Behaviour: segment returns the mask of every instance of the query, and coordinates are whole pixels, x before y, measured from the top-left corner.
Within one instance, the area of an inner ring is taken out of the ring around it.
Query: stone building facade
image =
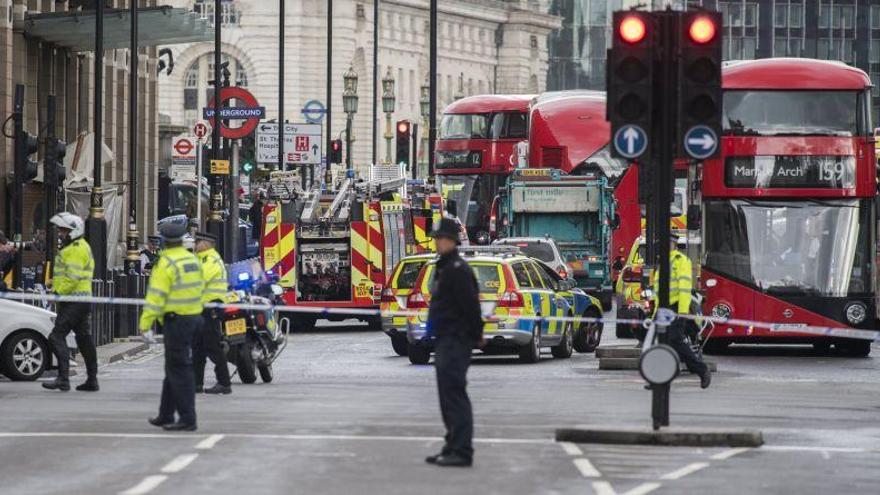
[[[548,63],[547,36],[560,25],[559,18],[546,14],[546,2],[531,0],[445,0],[439,3],[439,112],[459,94],[542,92],[545,88]],[[268,119],[278,119],[278,2],[269,0],[232,0],[223,2],[223,57],[229,60],[234,79],[251,91],[266,110]],[[371,162],[373,47],[373,2],[368,0],[335,0],[333,4],[333,55],[332,136],[340,135],[346,125],[342,105],[343,73],[351,66],[359,76],[359,108],[354,120],[354,163],[360,168]],[[408,119],[421,123],[420,89],[427,79],[429,45],[428,0],[385,0],[380,2],[379,41],[379,78],[390,72],[395,80],[396,109],[393,120]],[[291,122],[304,122],[301,110],[310,99],[326,103],[326,52],[327,0],[303,0],[286,3],[285,118]],[[159,79],[159,110],[171,125],[190,125],[199,119],[210,94],[208,81],[213,78],[213,43],[173,45],[175,71]],[[168,3],[213,15],[213,0],[172,0]],[[378,107],[378,159],[384,157],[385,116],[381,111],[381,83],[375,100]]]

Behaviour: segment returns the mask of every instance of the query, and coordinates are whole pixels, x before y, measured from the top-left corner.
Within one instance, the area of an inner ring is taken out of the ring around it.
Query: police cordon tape
[[[679,314],[666,310],[658,321],[669,325],[675,318],[691,320],[698,324],[704,321],[717,325],[722,325],[768,329],[772,332],[805,334],[819,336],[858,339],[875,341],[880,339],[880,331],[839,327],[814,326],[810,325],[796,326],[785,324],[701,315]],[[423,315],[422,311],[384,311],[373,309],[341,308],[263,304],[233,302],[231,303],[205,303],[206,308],[253,310],[257,311],[271,309],[284,313],[298,313],[316,316],[383,317],[409,317]],[[64,296],[42,293],[0,292],[0,299],[28,302],[41,301],[53,303],[80,303],[143,306],[145,300],[138,298],[98,297],[94,296]],[[578,322],[641,325],[647,328],[655,325],[655,320],[650,318],[640,319],[626,319],[613,316],[606,318],[562,316],[512,315],[508,317],[519,320]],[[490,317],[485,320],[490,323],[503,318]]]

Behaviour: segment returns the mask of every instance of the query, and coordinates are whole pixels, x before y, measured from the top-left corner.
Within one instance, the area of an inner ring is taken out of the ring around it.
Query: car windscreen
[[[499,293],[502,288],[502,275],[499,263],[485,262],[468,262],[476,277],[480,294],[492,294]],[[429,265],[425,277],[428,281],[425,287],[430,288],[433,284],[433,278],[436,272],[436,265]]]
[[[543,242],[538,241],[534,242],[516,242],[506,243],[517,247],[527,256],[549,263],[556,261],[554,250],[550,244]]]

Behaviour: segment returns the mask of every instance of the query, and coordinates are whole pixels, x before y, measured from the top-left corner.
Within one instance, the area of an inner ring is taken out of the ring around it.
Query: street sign
[[[322,163],[322,126],[318,124],[297,124],[285,123],[284,128],[284,160],[286,164],[295,165],[312,164],[316,165]],[[278,163],[278,123],[260,123],[256,130],[256,159],[258,163]]]
[[[195,123],[193,129],[193,133],[198,140],[202,140],[209,134],[210,130],[209,126],[208,126],[207,122],[203,121],[199,121]]]
[[[214,175],[230,175],[230,164],[229,160],[217,159],[219,160],[210,160],[210,173]]]
[[[172,140],[171,166],[169,171],[169,175],[172,180],[195,180],[196,176],[197,153],[195,139],[190,136],[179,136]]]
[[[618,129],[614,136],[614,146],[617,152],[623,157],[632,159],[640,156],[646,151],[648,142],[646,133],[640,126],[630,124],[622,126]]]
[[[265,116],[265,107],[259,106],[255,97],[248,91],[241,87],[232,86],[223,88],[220,92],[221,105],[225,102],[233,99],[237,101],[238,107],[220,108],[221,125],[220,132],[222,137],[233,139],[241,139],[251,134]],[[204,118],[210,121],[211,125],[214,126],[214,101],[212,97],[208,108],[203,109]],[[246,121],[238,128],[232,128],[221,124],[223,119],[242,120]]]
[[[701,125],[697,125],[689,129],[686,133],[684,139],[684,147],[688,155],[695,159],[701,160],[709,157],[713,155],[717,149],[718,145],[718,139],[714,130],[707,126]]]
[[[326,108],[319,100],[309,100],[304,106],[301,111],[307,122],[311,124],[317,124],[322,122],[326,113]]]

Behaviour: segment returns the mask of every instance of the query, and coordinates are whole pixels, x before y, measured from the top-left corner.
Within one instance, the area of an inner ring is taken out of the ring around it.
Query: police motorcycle
[[[703,359],[703,351],[714,329],[714,324],[710,321],[703,318],[702,307],[704,296],[699,290],[693,289],[691,293],[690,314],[693,318],[687,318],[683,334],[685,341],[691,348],[697,357]],[[654,314],[655,295],[653,289],[646,289],[642,292],[645,299],[643,306],[646,314],[650,315]]]
[[[232,291],[228,293],[225,302],[232,305],[223,308],[223,337],[227,351],[227,360],[236,366],[236,372],[244,384],[254,383],[257,378],[257,372],[264,383],[271,383],[274,377],[273,363],[287,346],[289,323],[288,319],[280,320],[274,305],[278,303],[283,292],[270,273],[255,276],[252,270],[236,271],[232,269],[235,282]]]

